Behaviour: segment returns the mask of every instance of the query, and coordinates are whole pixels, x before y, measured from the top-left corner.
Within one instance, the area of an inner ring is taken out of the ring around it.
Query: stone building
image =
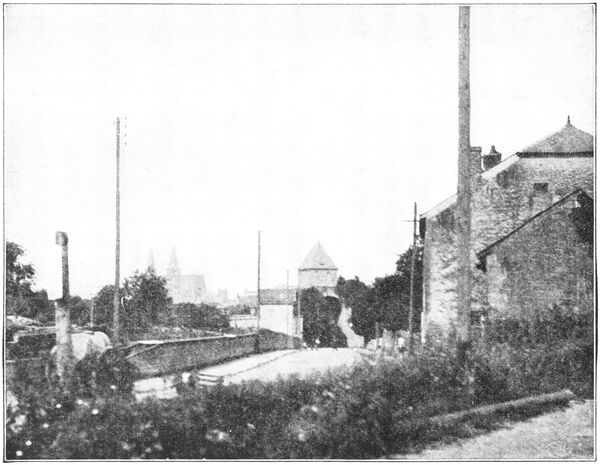
[[[571,298],[575,288],[581,290],[578,300],[581,305],[592,305],[591,282],[594,268],[589,260],[578,262],[567,258],[568,253],[578,257],[587,255],[591,246],[575,233],[576,225],[569,220],[569,215],[579,216],[583,209],[591,216],[591,210],[585,208],[593,196],[593,136],[576,128],[568,121],[565,127],[503,160],[493,146],[489,154],[481,156],[481,148],[471,148],[472,205],[471,262],[474,275],[472,301],[472,321],[479,321],[481,316],[494,311],[523,313],[540,311]],[[456,316],[457,255],[456,232],[456,194],[422,215],[420,219],[421,236],[424,242],[423,301],[422,332],[423,336],[436,325],[446,332],[453,328]],[[549,282],[554,283],[554,290],[548,294],[540,289],[549,289]],[[584,274],[578,274],[577,266],[586,268]]]
[[[298,280],[300,289],[307,289],[313,287],[317,288],[323,292],[332,292],[336,285],[338,277],[338,269],[321,244],[317,242],[302,262],[298,269]]]
[[[205,281],[202,275],[196,274],[182,275],[179,268],[175,249],[173,248],[171,252],[171,257],[169,265],[166,271],[167,285],[169,294],[172,298],[174,303],[188,303],[199,304],[206,301],[207,297],[207,291]]]

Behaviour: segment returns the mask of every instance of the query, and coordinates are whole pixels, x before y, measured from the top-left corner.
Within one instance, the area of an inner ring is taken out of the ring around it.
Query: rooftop
[[[337,268],[333,261],[325,251],[322,245],[318,241],[313,247],[302,263],[299,267],[299,270],[314,269],[322,269],[337,270]]]
[[[517,153],[520,156],[533,156],[546,155],[550,154],[554,155],[593,154],[594,139],[592,135],[581,130],[572,125],[569,118],[566,125],[561,129],[545,137],[526,147]]]

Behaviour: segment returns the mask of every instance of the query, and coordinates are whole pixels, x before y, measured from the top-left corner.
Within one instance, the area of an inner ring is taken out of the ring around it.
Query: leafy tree
[[[6,243],[6,295],[15,297],[20,295],[25,296],[29,295],[33,292],[32,288],[35,271],[33,265],[20,263],[20,259],[24,253],[23,248],[15,243],[8,241]]]
[[[99,327],[105,331],[112,327],[113,317],[113,309],[114,285],[106,285],[99,291],[93,299],[94,301],[94,325]],[[124,289],[120,288],[120,296],[124,296]],[[123,320],[122,315],[120,320]]]
[[[90,323],[91,307],[91,302],[78,296],[74,296],[69,299],[68,304],[70,311],[71,322],[79,326],[85,326]]]
[[[347,347],[347,342],[345,336],[337,324],[338,319],[341,311],[341,303],[337,298],[328,296],[324,297],[318,289],[314,288],[301,291],[301,310],[303,321],[303,334],[305,342],[310,346],[327,347]]]
[[[152,269],[144,273],[135,272],[130,278],[125,280],[124,287],[123,310],[123,317],[126,329],[134,331],[141,329],[142,330],[157,324],[161,313],[166,312],[168,307],[172,301],[168,294],[166,278],[156,275]]]
[[[339,277],[336,287],[336,293],[341,299],[343,304],[351,309],[352,313],[351,320],[353,331],[357,334],[364,337],[365,344],[371,339],[375,338],[375,325],[377,320],[377,316],[372,307],[373,294],[372,289],[357,277],[346,281],[343,277]]]
[[[53,321],[54,315],[54,305],[48,298],[46,290],[33,291],[32,287],[34,283],[35,271],[33,265],[21,263],[21,258],[24,254],[24,249],[19,245],[13,242],[6,241],[6,306],[7,314],[11,314],[23,316],[29,318],[36,319],[41,322],[48,322]]]

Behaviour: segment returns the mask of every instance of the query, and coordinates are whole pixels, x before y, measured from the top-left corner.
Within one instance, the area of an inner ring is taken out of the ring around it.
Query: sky
[[[54,239],[56,230],[69,233],[71,294],[89,297],[114,280],[115,240],[115,118],[122,117],[124,138],[121,153],[121,277],[145,269],[151,248],[159,274],[165,271],[174,246],[182,274],[204,274],[209,292],[227,288],[231,297],[257,286],[257,230],[262,230],[261,277],[264,288],[285,284],[287,270],[295,286],[298,266],[316,241],[320,241],[345,278],[357,276],[367,282],[394,272],[396,257],[412,242],[413,202],[421,213],[453,194],[456,187],[458,126],[458,7],[454,5],[19,5],[4,5],[4,238],[21,244],[37,272],[36,287],[47,289],[51,298],[60,297],[60,250]],[[574,126],[595,135],[595,22],[593,5],[476,5],[471,7],[471,143],[488,153],[492,143],[505,157],[564,126],[568,114]]]

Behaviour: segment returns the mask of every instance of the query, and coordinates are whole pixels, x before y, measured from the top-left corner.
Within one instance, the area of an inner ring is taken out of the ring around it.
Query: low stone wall
[[[154,376],[190,369],[217,364],[224,361],[257,353],[257,334],[247,334],[245,335],[209,337],[179,340],[138,342],[129,347],[127,358],[139,368],[143,377]],[[260,352],[289,349],[300,347],[300,340],[278,333],[269,333],[260,335]]]

